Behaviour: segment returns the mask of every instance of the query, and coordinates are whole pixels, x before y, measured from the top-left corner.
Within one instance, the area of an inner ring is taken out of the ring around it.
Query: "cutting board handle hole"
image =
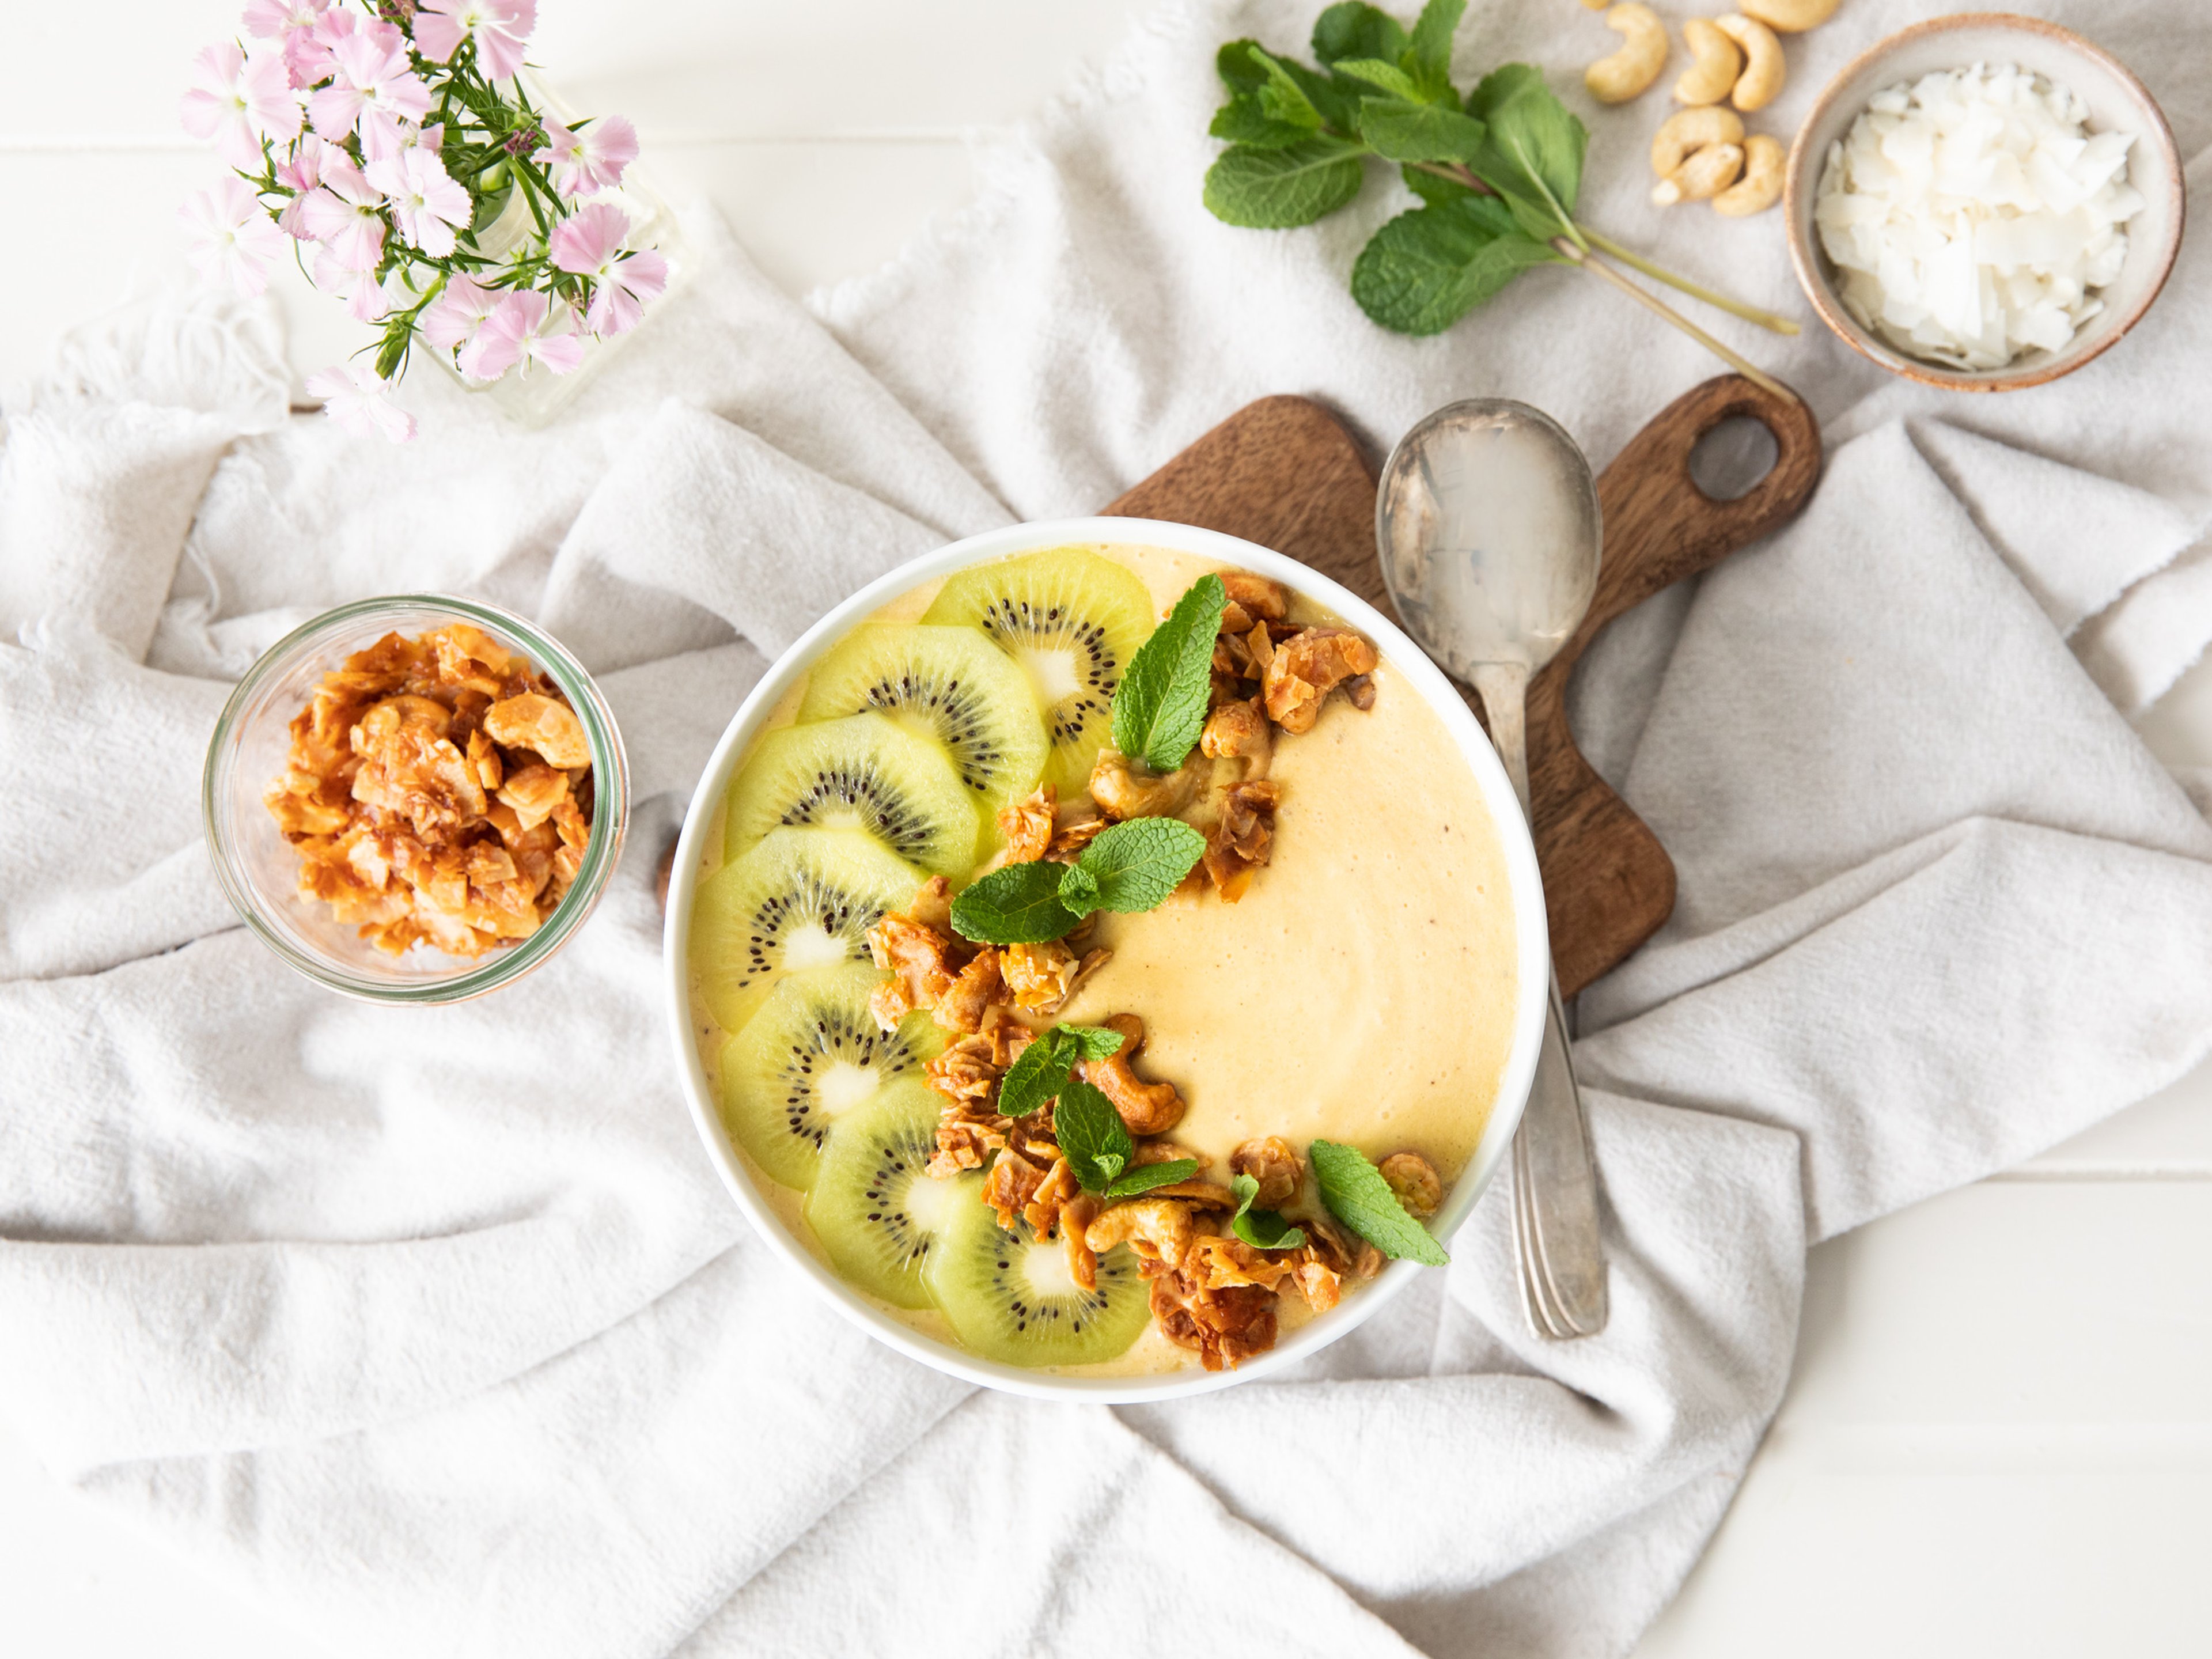
[[[1717,503],[1732,502],[1749,494],[1769,475],[1779,459],[1780,448],[1776,435],[1765,422],[1753,416],[1735,415],[1719,421],[1699,438],[1690,452],[1687,465],[1691,480],[1703,495]]]

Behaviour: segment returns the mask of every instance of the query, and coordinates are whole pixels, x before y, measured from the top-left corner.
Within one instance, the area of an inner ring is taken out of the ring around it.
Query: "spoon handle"
[[[1595,1334],[1604,1328],[1608,1314],[1607,1269],[1599,1229],[1596,1180],[1584,1115],[1567,1044],[1563,1007],[1555,974],[1547,986],[1547,1018],[1537,1070],[1515,1139],[1516,1226],[1526,1312],[1537,1335],[1558,1341]],[[1492,737],[1526,813],[1529,797],[1525,743],[1525,698],[1529,671],[1520,664],[1480,665],[1473,673]]]

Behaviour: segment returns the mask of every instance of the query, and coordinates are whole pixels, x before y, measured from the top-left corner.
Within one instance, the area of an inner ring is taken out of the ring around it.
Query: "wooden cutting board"
[[[1607,623],[1645,599],[1778,528],[1804,506],[1820,475],[1818,426],[1807,408],[1731,374],[1706,381],[1676,400],[1633,437],[1597,479],[1605,536],[1600,580],[1589,618],[1529,689],[1528,725],[1534,841],[1546,884],[1553,953],[1562,992],[1569,997],[1626,957],[1665,921],[1674,902],[1674,868],[1656,836],[1597,775],[1576,748],[1564,706],[1569,674],[1589,643]],[[1247,405],[1103,510],[1108,514],[1211,527],[1269,547],[1322,571],[1395,617],[1374,545],[1376,471],[1346,428],[1318,403],[1282,395]],[[1744,496],[1722,502],[1705,495],[1689,475],[1690,451],[1717,423],[1736,415],[1759,419],[1773,434],[1779,452],[1771,471]]]

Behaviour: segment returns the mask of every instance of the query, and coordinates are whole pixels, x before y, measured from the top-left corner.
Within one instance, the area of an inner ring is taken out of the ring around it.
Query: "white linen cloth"
[[[2026,1157],[2180,1075],[2212,1042],[2212,830],[2128,728],[2212,635],[2209,231],[2194,232],[2166,298],[2130,341],[2068,380],[1997,399],[1947,399],[1888,381],[1812,327],[1794,343],[1730,331],[1812,399],[1833,446],[1820,493],[1796,524],[1613,628],[1576,690],[1586,746],[1674,854],[1680,899],[1661,937],[1583,998],[1578,1050],[1604,1181],[1613,1317],[1601,1337],[1556,1347],[1530,1339],[1516,1304],[1505,1191],[1486,1196],[1443,1270],[1291,1379],[1141,1411],[1054,1407],[969,1389],[878,1346],[824,1309],[751,1237],[715,1185],[678,1102],[659,1006],[653,866],[716,734],[767,660],[855,584],[949,536],[1095,507],[1249,398],[1286,389],[1324,395],[1379,444],[1450,397],[1505,392],[1558,415],[1599,462],[1713,363],[1592,282],[1540,272],[1439,340],[1403,341],[1367,325],[1344,291],[1349,258],[1394,199],[1280,235],[1220,227],[1198,206],[1215,45],[1243,33],[1300,47],[1314,5],[1197,4],[1169,9],[995,165],[985,198],[876,277],[793,306],[706,225],[695,276],[553,428],[525,434],[427,374],[409,384],[424,437],[395,451],[284,414],[282,359],[264,318],[222,301],[167,301],[71,343],[51,381],[10,408],[1,482],[0,743],[0,1407],[56,1471],[284,1608],[334,1653],[574,1656],[899,1653],[1621,1654],[1674,1591],[1723,1511],[1788,1379],[1808,1243]],[[495,998],[443,1011],[363,1008],[296,978],[229,918],[198,841],[198,768],[228,681],[304,615],[346,598],[425,587],[473,592],[534,612],[603,677],[636,770],[632,843],[599,914],[551,967]],[[1588,217],[1794,310],[1776,222],[1644,208],[1644,108],[1592,110],[1577,71],[1611,37],[1556,0],[1487,7],[1462,33],[1462,66],[1533,58],[1594,126]],[[2195,152],[2212,138],[2212,21],[2180,7],[2053,5],[2144,72]],[[1919,7],[1859,0],[1790,48],[1791,84],[1764,127],[1786,133],[1828,73]]]

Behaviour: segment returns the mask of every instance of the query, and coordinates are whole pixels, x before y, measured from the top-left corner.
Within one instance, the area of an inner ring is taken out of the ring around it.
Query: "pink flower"
[[[325,399],[325,414],[350,434],[363,437],[380,435],[395,443],[412,440],[416,431],[415,418],[391,401],[389,383],[380,379],[368,368],[356,364],[323,369],[307,377],[304,386],[311,395]]]
[[[264,46],[245,53],[233,42],[206,47],[194,60],[194,85],[181,99],[180,118],[188,133],[204,140],[212,139],[219,156],[228,167],[258,174],[264,166],[263,140],[287,143],[301,131],[301,112],[281,58]]]
[[[568,304],[552,305],[545,294],[533,289],[507,293],[483,323],[474,342],[461,353],[459,368],[471,379],[495,380],[519,363],[526,375],[532,363],[543,363],[556,374],[571,372],[582,362],[582,340],[574,332],[575,318]]]
[[[325,150],[332,148],[311,133],[301,136],[285,158],[276,164],[273,176],[279,185],[294,192],[292,199],[284,204],[276,217],[279,228],[297,240],[313,240],[303,221],[306,200],[319,182],[319,171]]]
[[[473,210],[469,192],[450,178],[436,151],[417,145],[369,162],[364,172],[366,181],[389,197],[389,210],[404,240],[433,256],[450,255],[456,244],[455,228],[467,226]]]
[[[394,123],[402,118],[420,121],[430,108],[431,98],[427,84],[410,70],[405,39],[388,25],[372,22],[338,36],[331,48],[333,83],[310,94],[308,110],[317,131],[327,138],[343,139],[369,112]],[[327,17],[317,26],[319,35],[331,20]]]
[[[379,322],[389,313],[391,300],[383,285],[378,282],[374,270],[356,270],[347,268],[331,254],[327,247],[318,248],[312,277],[319,289],[347,301],[349,313],[356,320],[368,325]],[[392,273],[395,282],[399,273]]]
[[[609,337],[626,331],[641,319],[643,302],[656,297],[666,288],[667,266],[664,256],[651,250],[624,257],[620,251],[630,228],[628,216],[609,204],[589,205],[555,227],[549,239],[549,253],[558,269],[592,278],[594,290],[584,322],[593,333]]]
[[[548,117],[543,123],[548,144],[533,154],[532,159],[552,167],[555,186],[562,194],[574,197],[615,186],[639,151],[635,127],[625,118],[611,117],[595,121],[582,133],[574,132]]]
[[[253,191],[234,176],[189,198],[179,212],[193,233],[187,253],[207,281],[227,280],[247,298],[259,295],[266,289],[268,264],[283,246],[283,238]]]
[[[342,149],[331,145],[320,160],[320,186],[301,200],[296,220],[313,240],[322,243],[341,268],[355,271],[373,270],[381,258],[386,228],[382,214],[383,198]]]
[[[319,63],[326,64],[327,52],[314,43],[313,26],[331,0],[249,0],[243,18],[246,27],[254,36],[278,42],[292,88],[305,88],[321,76],[312,71]]]
[[[476,339],[484,321],[498,306],[502,296],[499,292],[484,289],[467,276],[456,273],[449,276],[437,299],[424,311],[417,323],[418,332],[428,343],[442,350],[466,349]]]
[[[395,121],[388,125],[364,130],[362,149],[364,162],[395,158],[404,151],[419,146],[434,152],[441,149],[445,129],[442,123],[422,127],[409,122]]]
[[[534,27],[536,0],[422,0],[414,21],[415,42],[422,57],[439,62],[447,62],[465,38],[475,40],[478,62],[490,78],[512,78],[523,64],[527,37]]]

